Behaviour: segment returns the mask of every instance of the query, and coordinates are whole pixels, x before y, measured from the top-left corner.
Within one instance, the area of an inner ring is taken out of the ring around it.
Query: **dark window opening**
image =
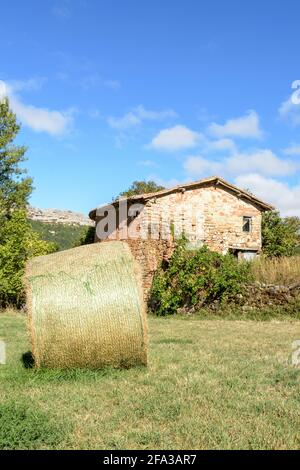
[[[250,217],[244,216],[243,219],[243,232],[251,232],[252,230],[252,218]]]

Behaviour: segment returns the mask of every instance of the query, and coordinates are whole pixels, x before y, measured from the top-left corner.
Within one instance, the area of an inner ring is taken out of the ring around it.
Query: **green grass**
[[[105,449],[295,449],[300,447],[300,369],[291,364],[292,342],[300,338],[300,321],[251,321],[201,320],[197,317],[149,318],[150,342],[149,367],[126,370],[107,369],[100,371],[37,371],[24,367],[21,357],[29,348],[25,327],[25,318],[18,314],[7,312],[0,314],[0,337],[6,341],[8,352],[7,366],[0,366],[0,448]]]

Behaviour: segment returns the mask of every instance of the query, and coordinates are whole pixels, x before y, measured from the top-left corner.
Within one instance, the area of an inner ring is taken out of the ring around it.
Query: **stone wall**
[[[287,286],[283,285],[266,284],[258,282],[256,282],[247,286],[246,287],[245,292],[242,296],[240,300],[243,305],[247,306],[251,306],[257,308],[261,307],[270,306],[283,305],[288,303],[299,297],[300,293],[300,283],[295,283]]]
[[[145,205],[131,205],[128,209],[129,219],[118,220],[118,227],[109,231],[106,241],[113,240],[124,240],[128,242],[135,257],[142,266],[144,287],[147,292],[151,285],[153,275],[162,261],[169,258],[174,246],[174,239],[184,233],[188,239],[191,247],[199,247],[205,244],[212,250],[225,254],[230,249],[247,249],[259,252],[261,248],[261,211],[252,203],[239,197],[233,192],[214,185],[210,185],[193,189],[182,190],[148,200]],[[243,232],[243,216],[252,217],[252,232]],[[101,241],[97,236],[96,232],[96,241]],[[96,224],[100,222],[96,217]]]

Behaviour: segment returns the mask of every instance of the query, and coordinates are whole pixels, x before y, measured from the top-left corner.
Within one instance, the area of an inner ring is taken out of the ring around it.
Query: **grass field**
[[[284,321],[255,322],[246,321],[204,320],[193,318],[149,318],[150,340],[149,367],[127,370],[81,371],[37,371],[23,366],[22,356],[29,348],[23,315],[0,312],[0,338],[6,340],[8,352],[7,365],[0,367],[0,448],[101,449],[292,449],[300,448],[300,369],[291,364],[292,342],[300,338],[300,322]]]

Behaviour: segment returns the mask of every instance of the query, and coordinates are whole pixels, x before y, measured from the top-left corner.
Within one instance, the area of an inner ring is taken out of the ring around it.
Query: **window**
[[[243,219],[243,232],[251,232],[252,230],[252,217],[244,216]]]

